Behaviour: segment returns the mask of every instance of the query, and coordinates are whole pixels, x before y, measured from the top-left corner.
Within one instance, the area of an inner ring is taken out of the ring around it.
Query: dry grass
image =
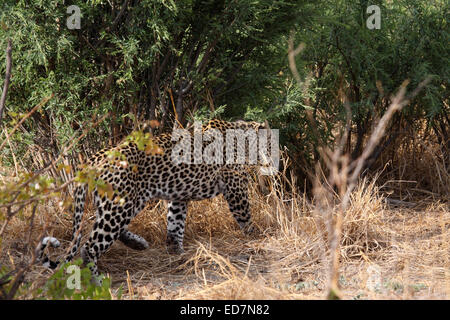
[[[144,251],[134,251],[117,242],[99,261],[99,269],[113,277],[113,295],[117,294],[119,286],[123,285],[125,299],[323,299],[326,294],[329,259],[328,236],[325,218],[319,214],[302,194],[295,191],[289,196],[283,192],[280,182],[274,181],[270,193],[263,195],[256,183],[250,187],[252,215],[257,230],[251,235],[242,234],[229,212],[223,197],[190,203],[185,238],[185,253],[178,256],[168,254],[164,246],[166,205],[163,201],[149,206],[130,224],[130,229],[146,238],[151,247]],[[450,291],[450,266],[449,261],[450,211],[447,203],[435,202],[422,203],[418,208],[389,208],[374,181],[363,180],[351,195],[350,203],[344,217],[340,250],[341,257],[339,281],[343,299],[370,299],[448,299]],[[55,250],[55,255],[61,255],[70,243],[71,218],[66,214],[62,214],[55,203],[39,207],[33,238],[37,241],[45,224],[53,235],[63,240],[63,249]],[[0,264],[10,265],[26,256],[24,245],[27,236],[28,224],[25,213],[22,217],[15,217],[8,226],[1,247]],[[50,273],[42,267],[37,266],[26,276],[34,288],[42,285]],[[94,211],[91,206],[87,211],[88,216],[93,217]]]
[[[415,130],[411,128],[403,133],[403,138],[399,138],[400,143],[394,144],[381,155],[376,167],[383,168],[382,178],[384,182],[383,191],[394,193],[397,199],[415,202],[415,199],[426,200],[426,202],[435,202],[443,198],[447,201],[450,199],[450,179],[448,157],[446,162],[444,147],[438,143],[435,135],[430,133],[426,128],[427,124],[423,123],[421,128]]]

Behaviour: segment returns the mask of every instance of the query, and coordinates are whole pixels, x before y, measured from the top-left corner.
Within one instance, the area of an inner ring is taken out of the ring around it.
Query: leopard
[[[167,208],[167,224],[166,247],[170,254],[180,254],[184,253],[183,242],[187,211],[189,201],[196,201],[213,198],[221,194],[227,202],[229,210],[240,228],[245,233],[255,232],[251,221],[248,189],[249,181],[249,164],[206,161],[199,162],[175,162],[173,156],[173,149],[179,144],[171,132],[150,137],[161,152],[149,152],[140,148],[136,142],[125,141],[114,148],[104,149],[95,154],[88,163],[97,169],[99,179],[113,188],[114,194],[109,196],[97,188],[89,191],[87,183],[78,183],[74,191],[72,241],[65,257],[65,262],[70,262],[77,253],[82,238],[81,228],[87,193],[92,193],[96,211],[96,216],[91,232],[80,250],[83,263],[90,266],[93,276],[99,276],[97,263],[99,258],[118,240],[131,249],[142,250],[149,248],[149,244],[143,237],[128,230],[128,225],[151,201],[158,200],[168,201]],[[229,129],[252,130],[268,129],[268,124],[251,121],[228,121],[213,119],[201,125],[202,134],[215,133],[226,134]],[[61,262],[50,260],[45,252],[47,247],[59,247],[60,243],[56,238],[47,236],[40,242],[38,250],[38,260],[47,268],[56,269]],[[109,161],[112,151],[121,153],[121,161]],[[238,143],[235,152],[239,154],[246,151]],[[207,142],[201,142],[204,146]]]

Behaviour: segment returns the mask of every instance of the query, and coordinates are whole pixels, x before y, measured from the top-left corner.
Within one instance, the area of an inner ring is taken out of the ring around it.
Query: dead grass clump
[[[278,300],[301,299],[306,297],[304,295],[292,293],[286,290],[274,288],[266,284],[265,278],[261,278],[254,280],[245,277],[243,278],[232,278],[214,285],[209,286],[198,291],[189,293],[184,296],[183,299],[199,299],[206,300],[210,299],[219,300]]]
[[[384,198],[380,195],[379,190],[375,183],[375,179],[369,182],[365,178],[350,196],[349,206],[344,214],[343,221],[341,241],[341,254],[344,259],[358,258],[362,256],[370,256],[388,245],[388,238],[383,226],[385,219],[385,205]]]

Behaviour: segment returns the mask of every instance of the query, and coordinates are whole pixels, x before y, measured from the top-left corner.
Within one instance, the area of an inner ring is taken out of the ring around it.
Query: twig
[[[25,251],[27,252],[31,242],[32,230],[33,230],[35,214],[37,209],[38,203],[35,203],[32,210],[32,214],[30,218],[29,230],[28,237],[26,245],[26,247]]]
[[[289,40],[288,59],[290,68],[292,73],[300,86],[302,83],[299,73],[297,69],[295,61],[295,57],[305,48],[305,44],[301,43],[298,47],[294,49],[294,40],[293,33],[291,33]]]
[[[14,163],[16,176],[19,176],[18,169],[18,165],[14,151],[14,150],[11,143],[8,135],[6,131],[6,129],[2,130],[4,131],[6,138],[7,141],[11,151],[11,153],[13,160]]]
[[[40,101],[40,103],[35,106],[30,112],[23,117],[21,119],[14,127],[10,133],[8,134],[7,134],[6,138],[2,143],[0,146],[0,150],[1,150],[7,141],[8,136],[11,136],[26,119],[28,118],[36,111],[41,107],[47,103],[54,95],[52,92],[52,95],[44,98]],[[5,134],[7,133],[5,130]]]
[[[0,100],[0,124],[1,124],[3,117],[3,113],[7,95],[8,90],[9,86],[11,73],[12,65],[12,60],[11,56],[12,50],[12,43],[10,39],[8,39],[8,42],[6,52],[6,68],[5,79],[2,94]]]
[[[130,0],[125,0],[122,4],[121,9],[116,17],[113,22],[110,28],[110,31],[114,30],[118,24],[118,23],[125,12],[126,9],[128,5],[128,1]]]
[[[176,122],[177,122],[180,128],[183,128],[183,125],[181,123],[178,118],[178,114],[176,110],[176,107],[175,106],[173,97],[171,88],[168,89],[169,93],[173,108]]]

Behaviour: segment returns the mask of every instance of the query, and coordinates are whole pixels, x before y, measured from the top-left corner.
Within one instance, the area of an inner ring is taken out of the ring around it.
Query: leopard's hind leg
[[[183,245],[183,241],[185,228],[185,223],[187,211],[187,202],[183,201],[169,201],[168,205],[167,222],[167,238],[166,242],[169,253],[184,253]]]
[[[119,239],[122,243],[129,247],[135,250],[143,250],[148,249],[149,245],[147,241],[142,237],[138,235],[133,233],[126,228],[128,227],[125,227],[121,232]],[[135,204],[134,212],[134,216],[135,216],[141,212],[145,207],[147,202],[141,197],[141,199],[138,199]]]
[[[248,193],[248,179],[245,175],[241,174],[234,174],[230,172],[224,175],[225,188],[224,197],[228,204],[231,213],[238,224],[242,230],[246,233],[252,233],[254,229],[253,229],[251,221],[250,207]]]

